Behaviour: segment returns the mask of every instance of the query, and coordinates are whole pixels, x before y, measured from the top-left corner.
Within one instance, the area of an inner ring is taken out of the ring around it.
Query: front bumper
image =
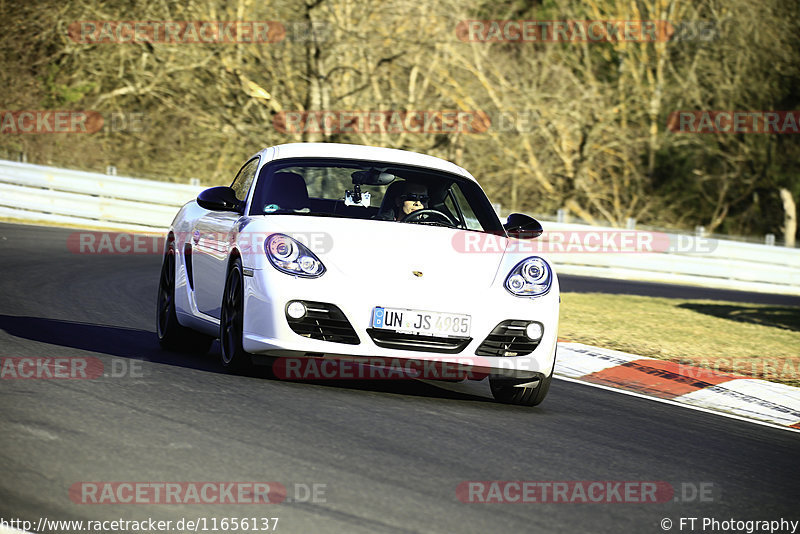
[[[252,354],[282,358],[304,357],[346,359],[355,357],[386,360],[448,362],[461,366],[473,366],[492,375],[534,379],[549,375],[553,368],[556,350],[559,306],[559,289],[556,277],[548,294],[535,298],[522,298],[511,295],[500,285],[483,288],[436,287],[404,284],[388,285],[377,289],[354,286],[349,288],[331,284],[323,279],[294,278],[269,270],[254,270],[253,277],[245,277],[244,349]],[[370,335],[372,312],[376,306],[425,310],[471,315],[470,339],[460,339],[448,350],[443,350],[434,343],[430,348],[418,344],[411,350],[408,343],[387,343],[386,337],[373,339],[375,332]],[[352,327],[358,343],[313,339],[299,334],[292,329],[286,315],[286,304],[294,299],[328,304],[336,307]],[[544,333],[537,346],[529,354],[517,356],[490,356],[481,345],[499,324],[509,321],[537,321],[542,324]]]

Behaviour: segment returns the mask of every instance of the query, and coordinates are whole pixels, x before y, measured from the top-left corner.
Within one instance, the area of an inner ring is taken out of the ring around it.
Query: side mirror
[[[518,213],[512,213],[507,217],[507,222],[503,225],[509,237],[513,237],[519,239],[533,239],[542,235],[543,229],[540,223],[535,219],[527,215]]]
[[[240,212],[243,204],[237,199],[233,189],[226,186],[219,186],[204,190],[197,196],[197,204],[206,209],[214,211],[229,211]]]

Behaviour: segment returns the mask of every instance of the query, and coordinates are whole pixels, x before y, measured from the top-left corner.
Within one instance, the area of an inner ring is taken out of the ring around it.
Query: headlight
[[[290,237],[282,234],[273,234],[265,241],[265,253],[274,267],[287,274],[309,278],[320,277],[325,271],[325,267],[317,257],[304,245]]]
[[[517,296],[526,297],[536,297],[546,294],[550,289],[552,282],[552,272],[547,262],[541,258],[537,257],[530,257],[516,265],[511,271],[506,279],[505,284],[506,289],[511,293]]]

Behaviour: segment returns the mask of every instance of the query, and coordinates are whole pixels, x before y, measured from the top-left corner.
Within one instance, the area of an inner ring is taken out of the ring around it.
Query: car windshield
[[[265,165],[258,178],[250,211],[250,215],[306,215],[414,223],[496,233],[503,233],[502,226],[491,204],[480,187],[471,180],[449,173],[432,169],[369,161],[317,159],[286,159]]]

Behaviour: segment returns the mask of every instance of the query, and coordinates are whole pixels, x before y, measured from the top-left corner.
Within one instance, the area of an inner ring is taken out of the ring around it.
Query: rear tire
[[[167,350],[197,353],[206,353],[213,341],[212,337],[195,331],[180,325],[177,319],[175,304],[175,288],[176,258],[174,242],[170,242],[162,264],[157,300],[156,319],[157,333],[160,345]]]
[[[541,403],[545,398],[548,392],[551,383],[555,365],[555,359],[549,375],[541,379],[536,387],[516,387],[517,384],[524,384],[532,381],[532,379],[524,379],[500,377],[490,377],[490,387],[495,400],[502,403],[526,406],[535,406]]]
[[[243,274],[241,260],[237,257],[231,264],[226,280],[221,309],[220,322],[220,334],[221,360],[223,367],[232,372],[241,373],[251,370],[252,362],[251,355],[244,350],[242,342],[243,338],[243,320],[244,316],[243,307],[244,302],[243,295]]]

